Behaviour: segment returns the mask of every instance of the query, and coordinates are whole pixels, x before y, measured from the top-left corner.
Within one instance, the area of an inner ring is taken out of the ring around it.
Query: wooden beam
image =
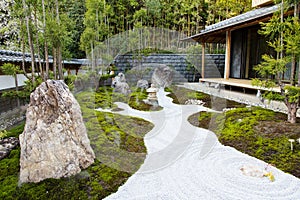
[[[230,65],[231,49],[231,32],[229,29],[226,33],[226,46],[225,61],[224,78],[225,79],[229,79],[230,73]]]
[[[248,79],[249,77],[249,73],[250,63],[250,59],[251,43],[251,31],[250,29],[246,30],[248,31],[247,36],[247,46],[246,59],[246,63],[245,78]]]
[[[202,64],[201,62],[202,66],[202,71],[201,72],[202,78],[205,78],[205,44],[203,41],[202,46]]]

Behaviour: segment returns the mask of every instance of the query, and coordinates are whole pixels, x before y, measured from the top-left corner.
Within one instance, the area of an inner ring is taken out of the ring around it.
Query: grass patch
[[[67,178],[55,179],[47,179],[38,183],[27,183],[18,185],[20,151],[19,147],[11,151],[10,155],[6,158],[0,161],[0,199],[97,199],[101,199],[116,191],[140,166],[144,161],[146,154],[146,150],[143,140],[144,135],[153,128],[152,124],[142,119],[124,116],[110,113],[98,112],[94,110],[95,107],[114,108],[113,100],[127,101],[127,97],[117,94],[112,94],[112,89],[108,87],[102,88],[96,93],[90,92],[85,92],[79,93],[76,97],[80,105],[90,141],[96,155],[95,163],[79,174]],[[18,137],[22,132],[24,128],[24,123],[14,128],[7,131],[7,137],[13,136]],[[138,153],[139,157],[134,156]],[[123,171],[117,169],[124,169]]]

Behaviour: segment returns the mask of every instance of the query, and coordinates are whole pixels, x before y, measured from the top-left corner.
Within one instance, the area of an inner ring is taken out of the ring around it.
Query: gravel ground
[[[155,112],[144,112],[131,109],[126,104],[118,103],[118,106],[125,110],[118,113],[142,118],[151,121],[156,126],[145,136],[145,143],[148,153],[145,162],[137,172],[131,176],[125,184],[119,188],[117,192],[107,197],[106,200],[129,200],[133,199],[150,200],[156,199],[163,200],[175,200],[224,199],[228,200],[241,199],[262,199],[266,200],[289,199],[300,199],[300,180],[275,168],[260,160],[242,153],[232,148],[219,143],[214,133],[204,129],[194,127],[188,123],[187,118],[192,114],[201,111],[207,110],[207,108],[195,105],[175,105],[170,98],[166,97],[166,93],[162,90],[158,91],[159,104],[165,109]],[[275,181],[271,181],[266,177],[255,177],[243,174],[241,167],[253,166],[257,169],[263,170],[266,169],[274,175]]]
[[[179,86],[198,91],[202,92],[219,97],[224,98],[246,104],[254,106],[258,106],[272,110],[284,113],[287,113],[287,109],[285,105],[281,102],[274,101],[268,102],[270,101],[266,100],[262,102],[256,95],[250,94],[245,94],[245,93],[226,90],[221,88],[220,90],[215,88],[216,87],[209,87],[204,83],[184,83],[183,85],[179,85]],[[300,116],[300,110],[299,108],[297,115],[299,118]]]

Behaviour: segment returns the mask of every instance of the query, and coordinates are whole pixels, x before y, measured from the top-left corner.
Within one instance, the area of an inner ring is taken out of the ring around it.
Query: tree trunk
[[[58,79],[62,80],[64,79],[62,65],[62,56],[61,49],[60,45],[57,49],[57,59],[58,71],[58,75],[59,75]]]
[[[46,64],[45,69],[46,67],[45,71],[45,75],[44,80],[46,81],[49,77],[49,59],[48,46],[46,34],[46,17],[45,4],[44,0],[42,0],[43,16],[43,25],[44,39],[44,43],[45,63],[46,61],[45,66]]]
[[[286,105],[288,109],[288,117],[287,121],[293,124],[295,124],[297,119],[297,112],[298,108],[297,107],[297,103],[291,103],[286,101]]]
[[[296,67],[296,63],[295,56],[293,53],[292,57],[291,68],[291,74],[290,81],[291,85],[294,85],[295,83],[295,79]]]
[[[19,89],[18,84],[17,72],[14,76],[15,82],[15,88],[17,95],[17,107],[20,108],[20,101],[18,93]]]
[[[57,79],[57,71],[56,73],[57,65],[57,52],[55,47],[53,47],[53,69],[54,79]]]
[[[27,74],[25,66],[25,41],[24,37],[26,37],[22,34],[21,38],[22,48],[22,68],[24,76],[28,79],[30,79],[30,78]]]
[[[39,39],[39,35],[37,32],[36,37],[36,44],[37,52],[38,60],[40,75],[42,79],[43,81],[44,79],[44,71],[42,67],[40,54]],[[34,18],[35,27],[38,31],[38,24],[37,20],[36,11],[34,11],[35,19]]]
[[[44,47],[45,45],[44,49],[45,47],[45,63],[46,61],[45,66],[46,64],[45,68],[46,66],[45,72],[46,70],[45,74],[45,77],[44,77],[46,81],[49,77],[49,57],[48,48],[48,44],[46,40],[46,37],[45,40]]]
[[[63,78],[62,61],[62,54],[61,41],[57,41],[57,45],[58,44],[56,48],[56,61],[58,69],[58,77],[59,75],[58,79],[62,80]],[[56,21],[59,25],[60,24],[59,9],[59,4],[58,0],[55,1],[56,9]]]
[[[32,34],[30,29],[29,20],[28,12],[25,0],[22,0],[23,6],[23,8],[25,12],[26,26],[28,38],[29,46],[30,46],[31,58],[31,67],[32,73],[31,71],[32,75],[32,84],[36,83],[35,82],[35,61],[34,50],[33,43],[31,35]]]

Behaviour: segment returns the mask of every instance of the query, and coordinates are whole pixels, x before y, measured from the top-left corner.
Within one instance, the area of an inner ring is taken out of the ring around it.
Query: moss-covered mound
[[[157,111],[162,109],[162,107],[158,106],[153,106],[145,103],[144,100],[146,100],[148,95],[146,91],[142,89],[138,88],[131,88],[132,92],[130,95],[126,96],[122,94],[113,92],[113,88],[109,87],[100,87],[95,95],[95,106],[97,106],[103,108],[112,108],[116,109],[116,105],[114,105],[114,102],[122,102],[126,103],[131,107],[138,110],[147,111]]]
[[[100,107],[105,108],[114,108],[113,102],[113,98],[127,101],[126,97],[117,94],[112,95],[110,88],[101,88],[97,93],[91,92],[85,92],[75,95],[81,106],[83,116],[91,143],[97,157],[94,164],[79,174],[68,178],[56,179],[48,179],[38,183],[29,183],[18,185],[18,176],[20,168],[19,164],[20,152],[19,148],[12,151],[8,157],[0,161],[0,199],[96,199],[101,199],[116,191],[120,185],[121,185],[138,169],[145,159],[146,151],[143,140],[144,135],[153,128],[152,124],[142,119],[95,111],[94,108]],[[9,131],[7,137],[12,136],[17,137],[23,131],[24,125],[23,124]],[[126,158],[125,162],[122,156]],[[114,154],[109,154],[114,151]]]

